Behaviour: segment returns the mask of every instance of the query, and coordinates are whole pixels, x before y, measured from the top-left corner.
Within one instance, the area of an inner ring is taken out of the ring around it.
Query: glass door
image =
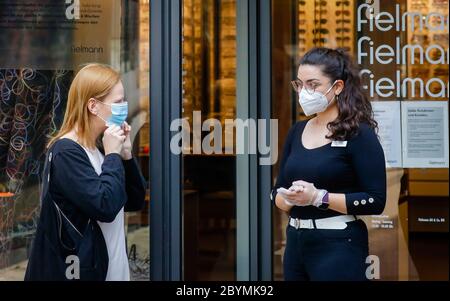
[[[182,102],[184,142],[182,146],[183,162],[183,266],[183,280],[236,280],[236,203],[235,198],[236,186],[234,144],[224,142],[233,140],[233,131],[227,131],[225,125],[226,120],[234,120],[236,113],[236,0],[184,0],[182,11]]]

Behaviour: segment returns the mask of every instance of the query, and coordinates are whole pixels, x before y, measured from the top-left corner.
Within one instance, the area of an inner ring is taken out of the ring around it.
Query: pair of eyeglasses
[[[433,37],[433,41],[443,41],[448,43],[449,41],[449,35],[447,34],[434,34]]]
[[[338,24],[343,23],[347,24],[351,23],[351,21],[347,19],[340,19],[336,20],[337,25]]]
[[[424,78],[428,77],[429,73],[429,70],[427,69],[417,69],[415,68],[411,70],[411,72],[412,76],[418,78]]]
[[[336,4],[338,6],[342,5],[344,6],[348,6],[350,5],[350,1],[346,0],[347,1],[337,1]]]
[[[321,33],[322,34],[328,34],[329,32],[329,30],[327,29],[313,29],[313,34]]]
[[[327,41],[327,39],[323,38],[317,38],[313,39],[313,42],[316,43],[320,42],[321,43],[326,43]]]
[[[300,80],[296,79],[296,80],[291,81],[291,84],[295,92],[299,93],[304,88],[310,94],[311,94],[315,93],[316,87],[314,86],[304,86],[302,82]]]
[[[433,72],[434,75],[437,76],[447,76],[449,75],[449,71],[448,68],[436,68]]]
[[[437,16],[435,15],[430,18],[430,24],[434,26],[438,26],[441,25],[442,21],[442,16]],[[419,23],[423,21],[418,18],[415,18],[415,24],[421,24]],[[446,21],[448,18],[448,14],[446,14],[444,15],[443,16]]]
[[[412,3],[411,6],[411,8],[416,9],[421,9],[426,8],[429,6],[425,3]]]
[[[326,19],[318,19],[314,21],[316,24],[320,24],[318,23],[322,24],[326,24],[328,20]]]
[[[351,29],[349,28],[337,28],[336,31],[338,33],[350,33],[351,31]]]
[[[435,6],[439,6],[439,7],[443,6],[448,5],[448,0],[433,0],[433,5]]]
[[[411,41],[416,42],[422,43],[423,42],[428,42],[428,36],[426,35],[420,35],[414,34],[412,37]]]
[[[351,15],[350,11],[346,10],[342,11],[340,11],[339,10],[335,12],[336,16],[340,16],[341,14],[345,16],[349,16]]]

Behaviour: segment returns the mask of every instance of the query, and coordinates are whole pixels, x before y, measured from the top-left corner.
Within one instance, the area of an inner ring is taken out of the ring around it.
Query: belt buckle
[[[301,220],[296,218],[294,219],[295,229],[298,230],[301,226]]]
[[[313,223],[312,219],[307,219],[309,220],[300,220],[300,227],[303,228],[310,229],[314,229]]]

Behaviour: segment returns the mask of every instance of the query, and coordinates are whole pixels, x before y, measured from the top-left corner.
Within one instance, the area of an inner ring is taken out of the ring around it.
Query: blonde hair
[[[63,123],[60,129],[55,136],[50,139],[47,147],[49,147],[60,138],[75,128],[80,143],[86,147],[91,148],[96,147],[89,138],[90,121],[89,116],[88,103],[89,99],[93,98],[101,100],[110,93],[112,89],[120,80],[120,73],[109,66],[101,64],[88,64],[79,71],[72,82],[69,90],[67,104]]]

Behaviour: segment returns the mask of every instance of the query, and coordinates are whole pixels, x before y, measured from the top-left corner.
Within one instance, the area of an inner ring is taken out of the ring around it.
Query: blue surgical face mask
[[[96,115],[103,120],[108,127],[114,124],[120,126],[125,122],[128,115],[128,102],[116,103],[110,104],[104,103],[100,101],[100,103],[111,106],[111,116],[106,120],[99,115]]]

